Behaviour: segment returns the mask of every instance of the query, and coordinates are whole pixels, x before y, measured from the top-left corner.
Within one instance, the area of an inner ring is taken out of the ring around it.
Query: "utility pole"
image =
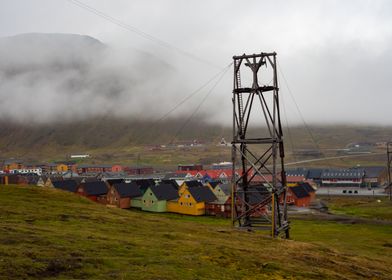
[[[289,238],[289,224],[287,216],[286,189],[286,175],[284,169],[284,155],[283,136],[280,118],[279,93],[278,86],[276,52],[234,56],[234,75],[232,104],[233,102],[233,130],[232,153],[233,168],[232,181],[232,222],[234,226],[250,230],[257,229],[270,230],[272,237],[282,237]]]
[[[391,175],[391,170],[392,152],[392,142],[387,142],[387,178],[388,182],[389,196],[389,200],[392,200],[392,192]]]

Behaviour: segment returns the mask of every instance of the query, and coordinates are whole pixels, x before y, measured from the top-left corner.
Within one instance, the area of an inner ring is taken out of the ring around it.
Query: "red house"
[[[112,205],[123,209],[132,207],[131,206],[131,200],[132,198],[141,197],[143,194],[139,187],[136,183],[133,182],[129,183],[125,183],[113,184],[109,189],[107,196],[107,204]]]
[[[123,171],[123,167],[120,165],[113,165],[111,169],[112,172],[119,172]]]
[[[231,216],[231,197],[229,197],[225,203],[213,202],[205,203],[205,214],[207,215],[225,218],[230,218]]]
[[[287,204],[290,205],[294,205],[298,207],[308,207],[311,201],[311,196],[303,185],[299,185],[297,186],[289,187],[287,190]]]
[[[108,187],[106,183],[102,181],[91,181],[93,182],[89,182],[81,183],[78,187],[76,193],[82,196],[84,196],[91,200],[100,203],[105,204],[107,203],[107,199]]]
[[[181,164],[179,165],[178,166],[178,171],[199,171],[203,170],[203,165],[199,164]]]
[[[154,171],[155,170],[151,167],[137,167],[125,166],[127,167],[123,167],[123,171],[129,175],[133,175],[148,174],[152,174]]]

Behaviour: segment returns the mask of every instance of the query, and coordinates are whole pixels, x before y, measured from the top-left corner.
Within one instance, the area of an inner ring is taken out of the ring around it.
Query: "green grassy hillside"
[[[365,225],[337,223],[329,221],[293,220],[292,240],[272,240],[257,233],[239,231],[231,228],[227,220],[205,217],[192,217],[170,214],[155,214],[129,210],[111,209],[66,192],[33,187],[0,186],[0,279],[39,279],[46,278],[67,279],[71,278],[86,279],[265,279],[356,279],[360,278],[381,279],[389,279],[392,272],[391,249],[392,245],[390,241],[392,230],[390,225],[363,224]]]

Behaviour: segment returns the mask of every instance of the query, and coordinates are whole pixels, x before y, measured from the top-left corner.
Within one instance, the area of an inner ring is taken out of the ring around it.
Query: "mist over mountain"
[[[12,121],[33,123],[66,122],[92,118],[100,116],[151,118],[151,104],[157,91],[164,92],[168,98],[175,95],[176,91],[172,89],[175,69],[163,61],[151,55],[136,50],[120,51],[106,45],[92,37],[73,34],[42,34],[36,33],[19,35],[0,39],[0,119]],[[161,100],[161,108],[165,108],[165,100]],[[159,113],[159,108],[155,108],[154,114]]]

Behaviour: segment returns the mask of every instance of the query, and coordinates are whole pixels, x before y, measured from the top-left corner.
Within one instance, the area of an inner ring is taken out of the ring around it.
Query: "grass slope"
[[[392,201],[389,200],[388,197],[341,197],[327,198],[327,197],[323,200],[327,202],[329,208],[333,213],[349,215],[367,218],[373,218],[381,220],[387,220],[392,221]]]
[[[391,253],[391,247],[374,244],[378,250],[366,250],[357,238],[353,244],[343,244],[346,237],[359,236],[358,232],[353,232],[353,225],[335,224],[328,222],[294,221],[292,235],[294,240],[273,240],[261,236],[261,234],[238,231],[230,228],[227,220],[204,217],[192,217],[169,214],[158,214],[107,208],[72,194],[60,191],[34,187],[0,186],[0,279],[46,278],[67,279],[71,278],[104,279],[265,279],[352,279],[363,278],[388,279],[392,273],[391,262],[386,256]],[[391,229],[385,226],[365,225],[366,235],[385,243],[390,239]],[[335,235],[339,242],[329,240]]]

